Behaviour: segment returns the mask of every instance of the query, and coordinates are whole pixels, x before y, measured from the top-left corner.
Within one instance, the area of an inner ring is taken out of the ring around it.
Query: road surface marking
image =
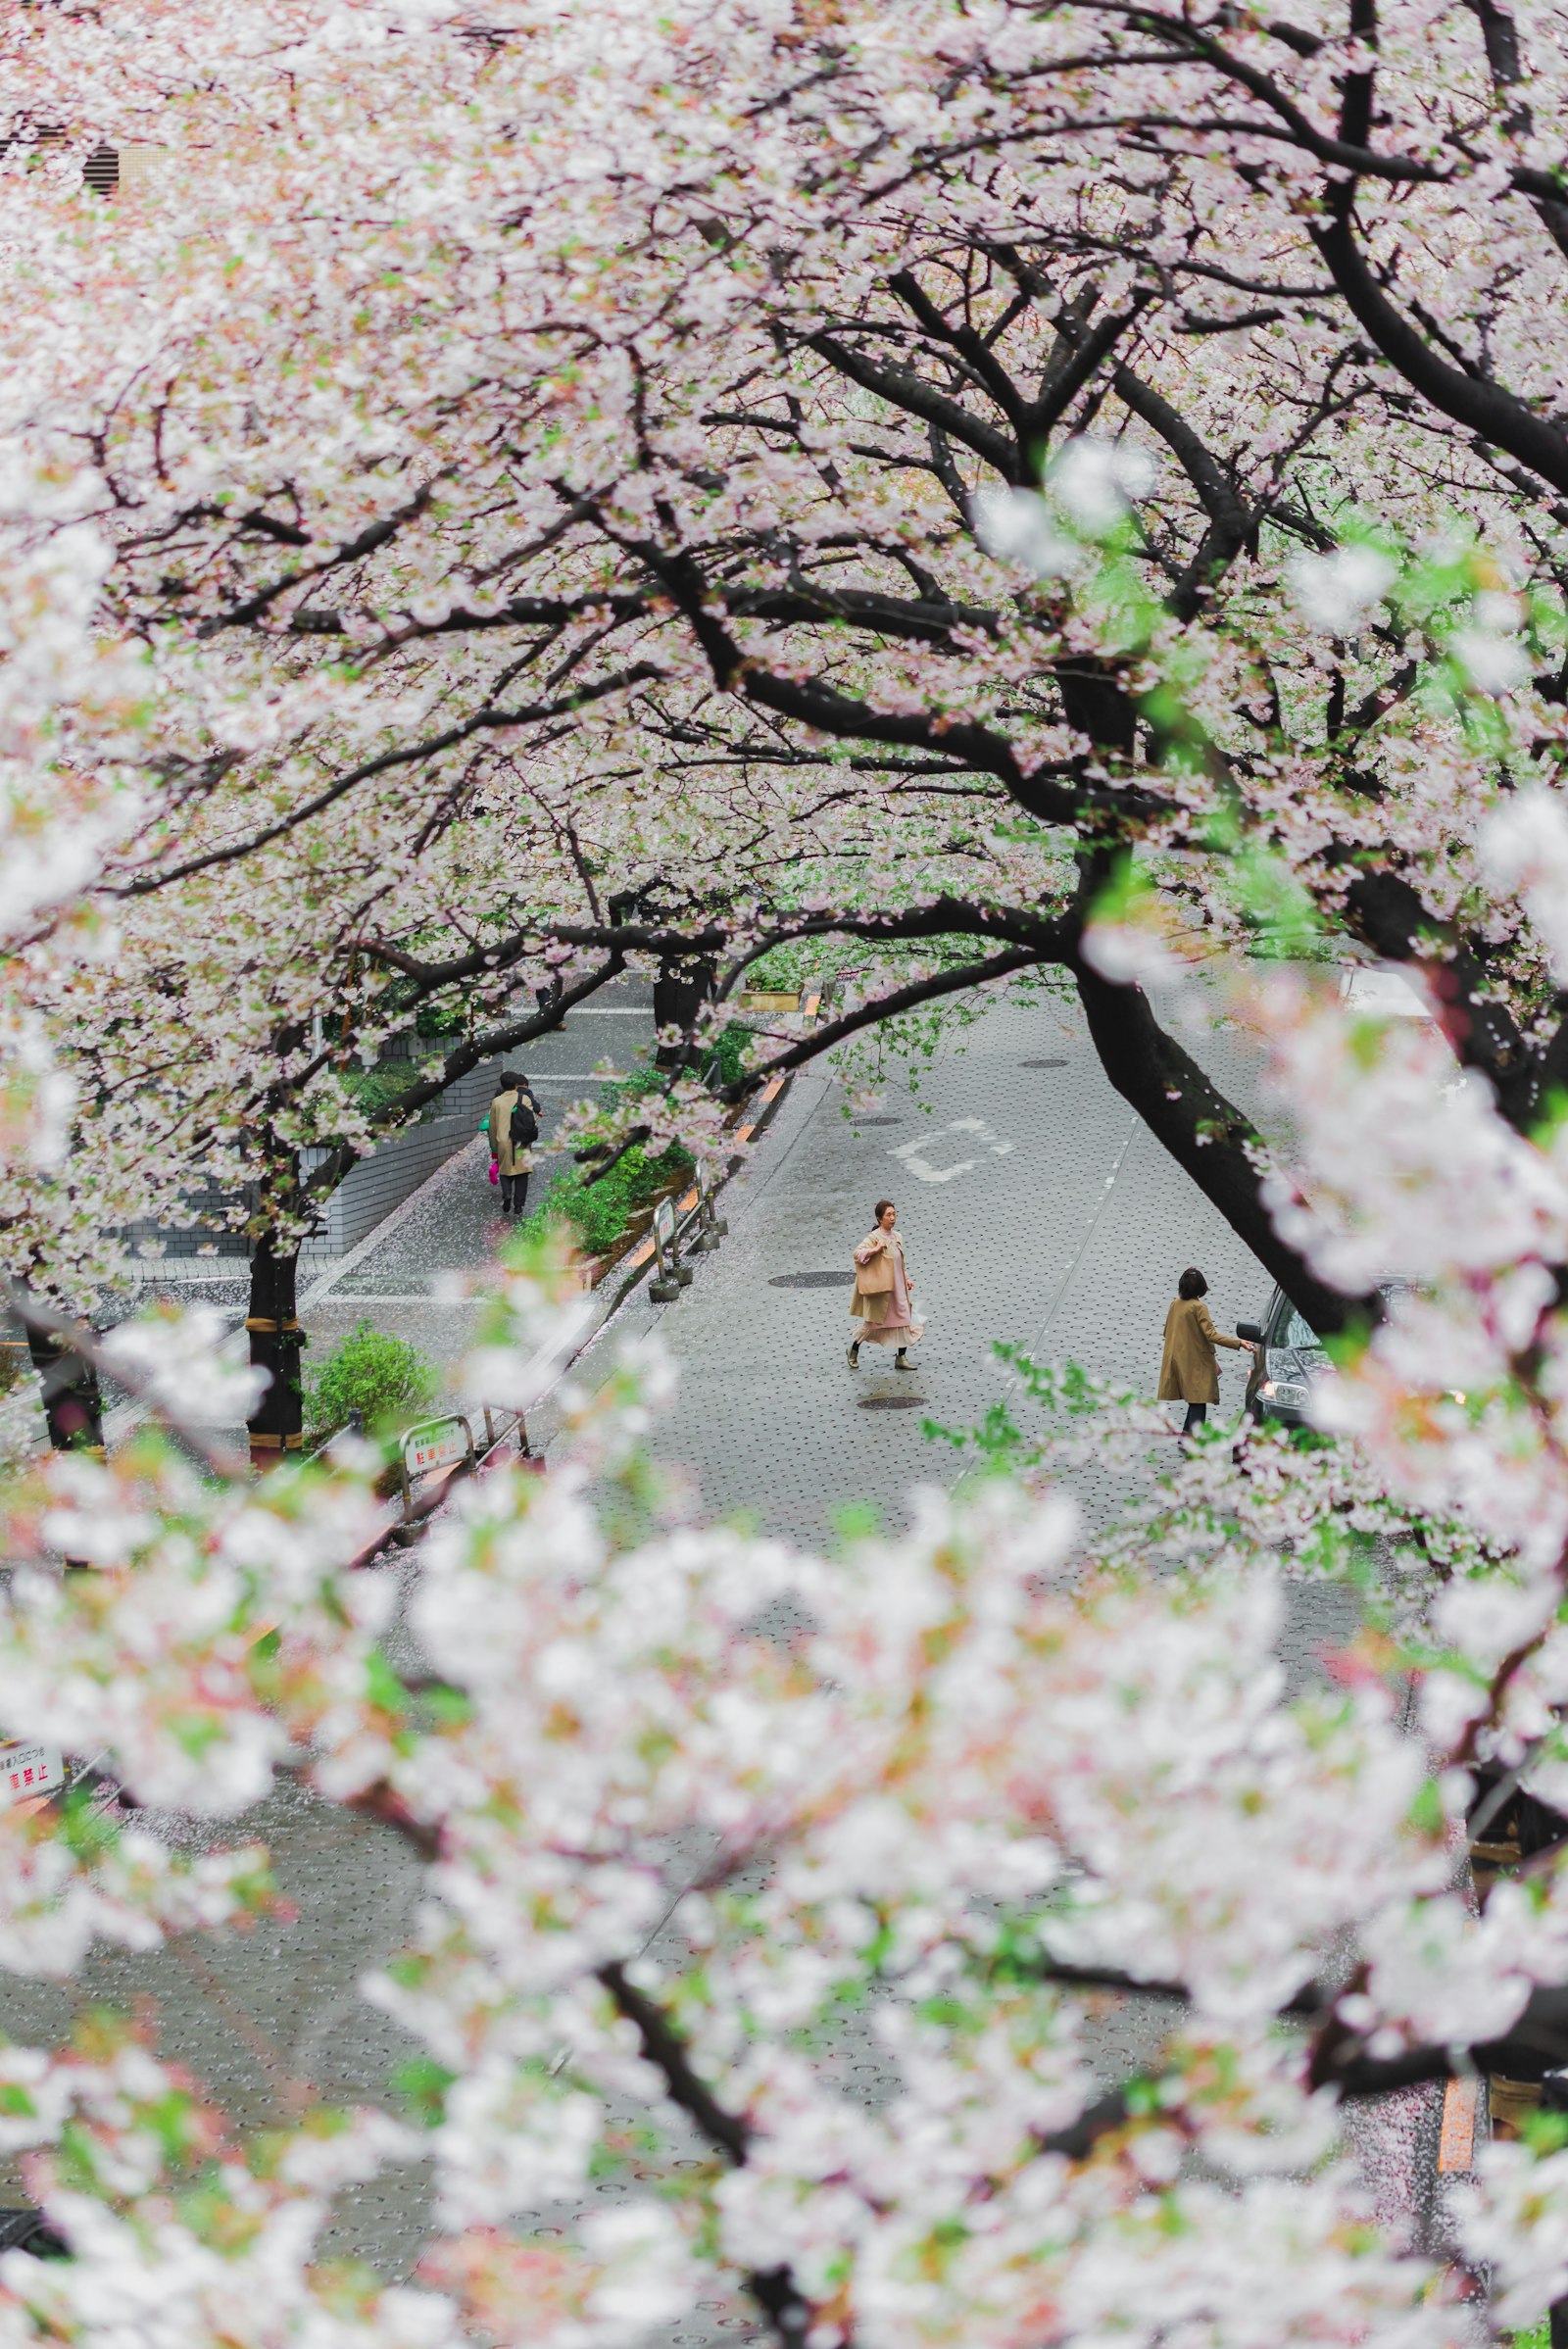
[[[1000,1137],[979,1117],[954,1119],[934,1134],[917,1136],[909,1142],[890,1147],[888,1154],[899,1158],[916,1179],[929,1184],[944,1184],[972,1169],[979,1161],[973,1158],[960,1160],[945,1168],[933,1165],[925,1154],[927,1148],[939,1142],[944,1135],[973,1136],[994,1155],[1005,1155],[1011,1151],[1013,1145]]]

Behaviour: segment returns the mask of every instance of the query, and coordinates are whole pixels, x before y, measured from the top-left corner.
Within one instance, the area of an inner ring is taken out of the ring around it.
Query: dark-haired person
[[[1250,1342],[1216,1331],[1206,1304],[1207,1283],[1200,1271],[1191,1266],[1180,1275],[1177,1297],[1169,1307],[1165,1321],[1158,1399],[1183,1401],[1188,1407],[1181,1435],[1189,1434],[1205,1421],[1208,1406],[1220,1401],[1216,1347],[1252,1351]]]
[[[526,1204],[529,1174],[528,1152],[538,1137],[538,1104],[525,1076],[504,1070],[484,1124],[497,1164],[503,1213],[521,1212]]]
[[[906,1347],[920,1339],[922,1326],[912,1322],[912,1285],[906,1270],[902,1238],[897,1229],[894,1202],[884,1199],[876,1202],[874,1230],[854,1250],[857,1280],[850,1312],[858,1326],[847,1352],[851,1369],[858,1368],[861,1343],[896,1346],[895,1370],[911,1371],[916,1367],[908,1360]]]

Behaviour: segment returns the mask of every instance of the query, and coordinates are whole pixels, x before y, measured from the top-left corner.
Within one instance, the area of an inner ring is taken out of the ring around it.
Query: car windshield
[[[1277,1335],[1273,1342],[1279,1347],[1322,1355],[1326,1350],[1318,1335],[1295,1306],[1282,1299],[1283,1319],[1277,1324]],[[1391,1277],[1378,1282],[1379,1293],[1388,1304],[1411,1292],[1412,1284],[1401,1279]]]

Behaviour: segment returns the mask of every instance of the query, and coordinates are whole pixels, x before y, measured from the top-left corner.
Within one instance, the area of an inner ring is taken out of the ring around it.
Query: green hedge
[[[585,1254],[607,1254],[627,1229],[636,1210],[652,1202],[675,1180],[689,1177],[696,1161],[682,1146],[674,1144],[651,1158],[640,1146],[634,1146],[597,1182],[585,1184],[585,1170],[574,1167],[555,1177],[541,1204],[525,1219],[520,1229],[530,1237],[541,1237],[550,1224],[563,1220],[571,1226]]]
[[[716,1088],[721,1089],[737,1082],[746,1072],[748,1049],[753,1040],[753,1030],[741,1022],[730,1022],[713,1042],[712,1055],[716,1063]]]
[[[368,1114],[395,1105],[408,1091],[430,1072],[413,1061],[385,1063],[368,1069],[350,1070],[343,1079],[345,1090],[356,1105]],[[427,1104],[421,1115],[430,1114],[431,1104]]]
[[[575,1165],[556,1175],[543,1199],[517,1229],[530,1240],[541,1239],[551,1225],[564,1221],[571,1227],[584,1253],[597,1256],[609,1253],[628,1229],[636,1210],[651,1203],[678,1179],[683,1187],[695,1171],[695,1160],[683,1145],[674,1144],[651,1157],[640,1145],[628,1150],[611,1170],[597,1181],[587,1180],[588,1170]],[[715,1038],[704,1070],[720,1088],[742,1077],[754,1031],[742,1021],[730,1022]],[[638,1094],[657,1089],[665,1080],[658,1070],[646,1069],[604,1090],[604,1097],[635,1098]]]
[[[556,1175],[543,1199],[518,1228],[529,1239],[541,1239],[551,1225],[564,1221],[572,1228],[581,1250],[590,1255],[607,1254],[626,1231],[636,1210],[651,1203],[676,1180],[686,1181],[696,1165],[691,1153],[677,1143],[651,1157],[641,1145],[632,1146],[597,1182],[588,1180],[590,1169],[575,1163]],[[658,1072],[648,1068],[604,1089],[604,1100],[630,1099],[659,1088],[663,1080]]]

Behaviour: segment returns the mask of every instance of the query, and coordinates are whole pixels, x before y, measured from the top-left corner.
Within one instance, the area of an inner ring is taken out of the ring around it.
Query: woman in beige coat
[[[909,1371],[916,1367],[907,1359],[906,1347],[920,1339],[923,1325],[912,1323],[911,1284],[906,1271],[902,1237],[897,1230],[895,1204],[887,1199],[876,1202],[874,1229],[855,1250],[856,1286],[850,1309],[858,1326],[847,1352],[851,1369],[858,1368],[861,1343],[896,1346],[895,1370]]]
[[[498,1173],[503,1213],[525,1212],[532,1158],[529,1146],[515,1138],[513,1115],[521,1101],[529,1111],[534,1137],[538,1132],[538,1103],[526,1076],[506,1070],[499,1076],[497,1092],[480,1129],[487,1133]]]
[[[1216,1331],[1206,1305],[1207,1282],[1198,1269],[1191,1266],[1180,1275],[1177,1299],[1170,1305],[1166,1318],[1157,1399],[1184,1401],[1188,1407],[1181,1435],[1187,1435],[1205,1421],[1208,1405],[1219,1403],[1219,1391],[1216,1347],[1252,1351],[1250,1342]]]

